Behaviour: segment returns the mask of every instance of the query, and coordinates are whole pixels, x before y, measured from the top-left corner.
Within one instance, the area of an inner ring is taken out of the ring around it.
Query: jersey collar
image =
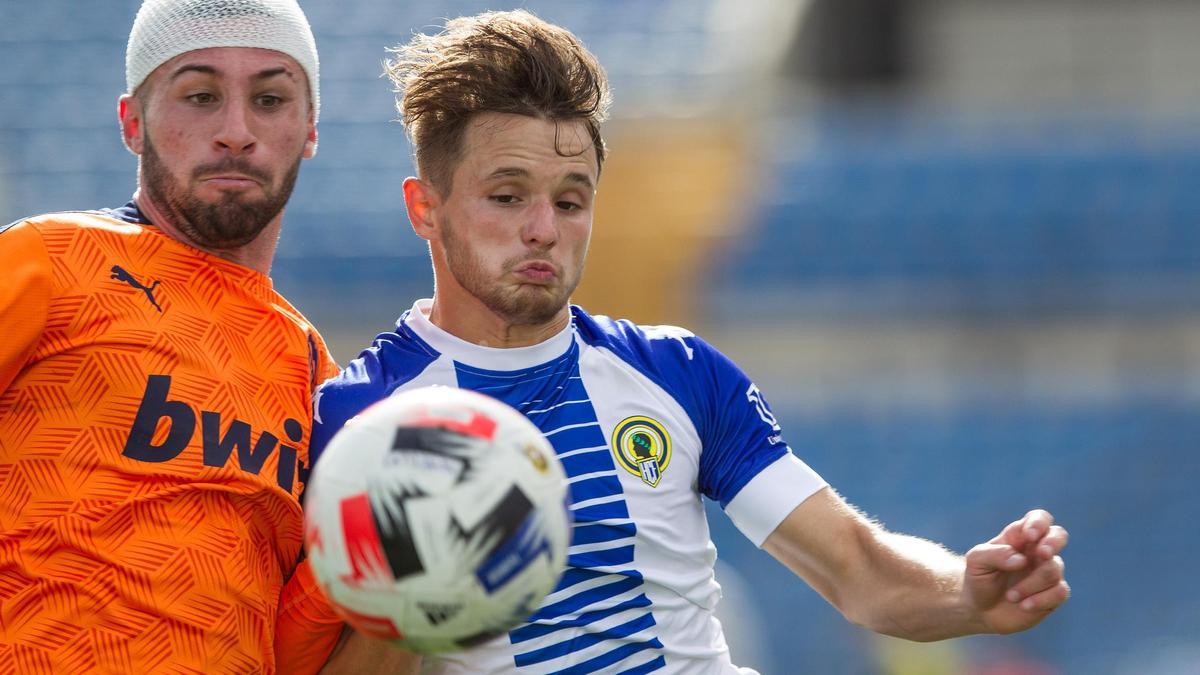
[[[561,331],[543,342],[530,346],[511,348],[499,348],[480,346],[463,340],[432,324],[427,318],[432,306],[432,299],[418,299],[400,320],[432,348],[456,361],[478,368],[489,370],[519,370],[544,364],[564,354],[573,342],[575,330],[573,320]]]

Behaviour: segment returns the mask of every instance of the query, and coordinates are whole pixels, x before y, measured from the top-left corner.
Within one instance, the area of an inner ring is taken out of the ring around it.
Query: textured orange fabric
[[[0,274],[4,280],[0,284],[0,354],[0,392],[4,390],[15,377],[40,338],[48,310],[52,271],[46,251],[34,228],[17,226],[6,232],[0,240]]]
[[[312,388],[337,370],[317,332],[257,272],[190,248],[149,226],[124,222],[98,213],[70,213],[33,218],[0,232],[0,404],[0,672],[40,673],[261,673],[274,671],[274,632],[281,587],[293,571],[303,540],[300,495],[307,472]]]
[[[344,625],[342,620],[334,611],[317,584],[307,560],[298,565],[295,573],[285,586],[280,602],[279,617],[276,629],[276,643],[279,647],[276,652],[278,672],[290,675],[309,675],[318,672],[328,659],[339,639]]]

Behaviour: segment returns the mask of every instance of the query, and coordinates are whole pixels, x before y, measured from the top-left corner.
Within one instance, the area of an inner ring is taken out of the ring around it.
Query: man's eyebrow
[[[517,167],[500,167],[492,172],[487,178],[489,179],[513,177],[527,178],[531,175],[529,171],[525,169]]]
[[[279,67],[267,69],[261,71],[253,76],[253,79],[260,80],[267,79],[281,75],[286,75],[288,78],[295,79],[293,72],[289,69],[283,66],[279,66]]]
[[[173,80],[188,72],[196,72],[209,75],[219,75],[221,71],[217,68],[213,66],[204,64],[184,64],[178,68],[172,73],[171,78]],[[259,80],[269,79],[281,75],[285,75],[290,78],[295,78],[290,69],[282,66],[262,70],[252,76],[252,79]]]
[[[212,66],[200,64],[192,64],[183,64],[172,73],[170,79],[174,80],[183,75],[189,72],[196,72],[204,74],[215,75],[219,73],[218,69]]]
[[[576,172],[570,172],[566,178],[567,182],[580,184],[590,190],[594,190],[595,186],[591,178],[585,174]]]
[[[487,179],[508,178],[512,177],[521,178],[527,178],[531,176],[530,172],[524,168],[516,167],[500,167],[488,175]],[[590,190],[594,190],[594,184],[590,177],[583,173],[575,172],[571,172],[565,177],[565,181],[569,183],[579,184]]]

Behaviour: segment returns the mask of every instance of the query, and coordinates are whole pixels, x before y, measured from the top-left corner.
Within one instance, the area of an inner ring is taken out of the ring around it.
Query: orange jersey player
[[[312,388],[336,370],[321,338],[305,318],[274,290],[268,273],[299,164],[315,152],[319,104],[316,49],[307,21],[294,0],[146,0],[135,21],[126,55],[128,92],[119,99],[123,141],[139,158],[138,189],[132,202],[119,209],[43,215],[0,227],[0,541],[0,673],[274,672],[279,598],[301,552],[302,518],[299,498],[307,475]]]
[[[299,495],[307,469],[312,387],[335,371],[319,335],[260,273],[182,244],[145,223],[133,206],[118,211],[51,215],[19,222],[0,234],[0,259],[11,280],[0,288],[0,321],[9,337],[0,342],[0,620],[3,627],[0,663],[24,670],[143,672],[160,664],[187,663],[203,671],[224,663],[239,671],[258,672],[271,646],[274,614],[282,582],[297,561],[302,535]]]

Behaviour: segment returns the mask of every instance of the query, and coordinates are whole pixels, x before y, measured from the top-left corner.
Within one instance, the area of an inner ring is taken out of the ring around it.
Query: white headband
[[[145,0],[138,12],[128,40],[126,55],[127,92],[132,94],[155,69],[166,61],[186,52],[213,47],[247,47],[274,50],[292,57],[306,73],[315,120],[319,115],[319,62],[314,38],[305,15],[295,0]]]

